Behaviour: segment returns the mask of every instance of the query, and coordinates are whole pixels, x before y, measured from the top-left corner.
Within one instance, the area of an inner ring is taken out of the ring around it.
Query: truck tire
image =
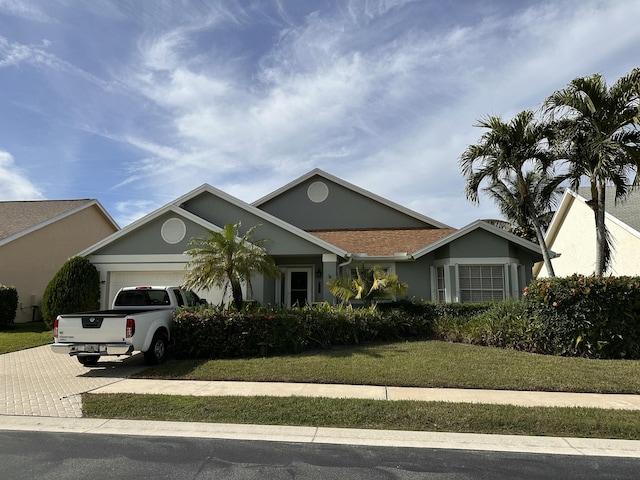
[[[77,356],[78,361],[83,365],[88,367],[97,365],[100,355],[86,355],[84,356]]]
[[[151,343],[149,348],[144,354],[145,362],[149,365],[155,365],[160,363],[166,358],[167,350],[167,340],[165,335],[159,332],[156,332]]]

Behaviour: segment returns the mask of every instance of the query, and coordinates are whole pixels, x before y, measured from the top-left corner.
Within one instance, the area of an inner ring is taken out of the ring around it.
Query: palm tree
[[[517,194],[522,211],[518,215],[525,215],[534,231],[541,250],[547,271],[550,276],[555,276],[549,250],[544,239],[543,228],[540,218],[549,208],[554,189],[538,187],[532,184],[534,177],[528,177],[528,171],[538,172],[538,180],[558,184],[560,180],[551,179],[548,174],[553,164],[553,153],[548,147],[549,128],[546,124],[535,121],[533,112],[528,110],[519,113],[509,122],[503,121],[500,117],[492,116],[479,120],[476,126],[488,129],[481,137],[478,143],[468,147],[458,160],[461,170],[466,179],[465,191],[467,199],[475,203],[479,203],[479,191],[482,184],[488,182],[487,190],[498,203],[502,210],[509,208],[504,201],[512,201]],[[503,199],[508,184],[514,189]]]
[[[517,179],[515,175],[508,175],[507,177],[483,189],[487,194],[499,207],[502,214],[507,221],[494,220],[490,222],[496,226],[535,243],[538,243],[537,235],[523,198],[518,191]],[[535,205],[536,214],[542,230],[546,232],[554,214],[554,209],[561,192],[560,185],[564,179],[562,176],[548,177],[532,170],[525,173],[524,179],[527,190],[531,192]]]
[[[262,245],[267,240],[263,239],[252,242],[251,238],[254,231],[259,225],[250,228],[243,236],[239,237],[240,223],[226,225],[219,233],[209,230],[206,236],[192,239],[188,245],[189,250],[185,253],[193,259],[185,266],[188,270],[184,287],[189,288],[198,288],[209,289],[215,287],[224,287],[223,299],[230,285],[234,306],[239,310],[243,305],[242,283],[246,283],[251,289],[251,277],[253,273],[259,273],[269,277],[275,277],[279,276],[279,271],[273,259],[268,255],[266,249]]]
[[[640,69],[636,68],[609,87],[603,77],[597,74],[572,80],[567,87],[552,94],[545,102],[545,112],[557,120],[557,136],[554,142],[568,165],[568,176],[574,189],[579,185],[582,178],[588,178],[591,189],[591,199],[589,204],[593,210],[596,228],[596,253],[595,274],[602,275],[608,269],[611,247],[605,225],[605,192],[607,184],[615,186],[615,201],[624,200],[632,187],[638,184],[638,171],[640,164]]]
[[[398,295],[406,295],[408,292],[408,285],[398,279],[397,275],[389,273],[379,266],[366,270],[363,264],[362,271],[356,267],[355,277],[350,274],[336,277],[330,280],[327,284],[330,288],[331,293],[344,302],[348,302],[352,299],[363,300],[366,307],[370,307],[376,299],[389,298]]]

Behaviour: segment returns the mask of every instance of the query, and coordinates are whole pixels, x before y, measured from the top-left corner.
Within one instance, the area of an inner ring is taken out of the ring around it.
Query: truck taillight
[[[135,333],[135,322],[134,318],[127,318],[126,321],[126,338],[132,338]]]
[[[57,339],[58,337],[58,331],[59,321],[59,317],[57,317],[54,322],[53,329],[53,337]]]

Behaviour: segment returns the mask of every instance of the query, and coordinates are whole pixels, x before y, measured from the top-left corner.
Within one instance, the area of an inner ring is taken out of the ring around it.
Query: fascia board
[[[563,222],[574,200],[579,199],[584,202],[587,201],[569,188],[566,188],[560,204],[551,221],[545,237],[545,241],[548,247],[551,248],[559,231],[559,229]]]
[[[388,263],[395,262],[408,262],[416,260],[412,255],[397,255],[379,256],[375,256],[352,254],[353,262],[384,262]]]
[[[0,246],[10,243],[22,237],[59,221],[65,218],[95,205],[105,216],[116,229],[120,229],[118,225],[111,217],[97,200],[93,199],[77,207],[50,218],[40,223],[23,230],[1,240],[0,241]]]
[[[483,229],[488,232],[499,236],[537,254],[543,254],[540,246],[515,235],[493,226],[481,220],[478,220],[443,238],[417,251],[413,255],[414,258],[419,258],[479,228]],[[549,252],[554,256],[555,252]]]
[[[362,195],[368,198],[409,216],[439,228],[452,228],[429,217],[414,211],[394,202],[339,178],[324,171],[317,168],[273,192],[252,203],[253,206],[257,207],[276,197],[316,175]]]

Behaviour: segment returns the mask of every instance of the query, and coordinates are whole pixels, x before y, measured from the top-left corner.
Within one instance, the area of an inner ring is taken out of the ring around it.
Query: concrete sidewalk
[[[113,393],[158,394],[201,396],[294,396],[340,398],[353,398],[381,400],[441,401],[445,402],[513,405],[529,407],[537,406],[546,407],[583,407],[609,409],[640,410],[640,395],[550,392],[532,392],[496,390],[437,388],[388,387],[382,386],[291,383],[212,381],[166,380],[132,379],[129,378],[93,389],[90,393],[100,394]]]

